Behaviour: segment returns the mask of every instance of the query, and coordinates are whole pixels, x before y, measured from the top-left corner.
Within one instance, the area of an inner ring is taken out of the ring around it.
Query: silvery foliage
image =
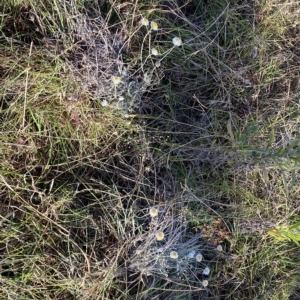
[[[167,278],[175,282],[183,282],[188,283],[192,286],[199,286],[200,280],[204,279],[203,272],[209,262],[205,257],[205,252],[209,250],[201,238],[201,234],[194,234],[188,231],[182,216],[173,214],[168,211],[165,214],[152,218],[147,231],[140,235],[133,246],[130,262],[128,268],[133,272],[138,273],[147,277],[151,277],[155,279],[160,278]],[[157,241],[156,236],[157,232],[164,232],[164,239],[161,241]],[[195,256],[199,253],[203,254],[204,260],[198,263]],[[172,251],[178,252],[178,258],[174,259],[169,256]]]
[[[71,80],[75,81],[80,88],[76,90],[70,85],[68,99],[77,100],[84,94],[88,94],[89,98],[100,101],[108,101],[109,106],[124,111],[124,113],[129,113],[138,108],[141,102],[141,98],[151,85],[155,84],[153,76],[154,70],[148,70],[140,71],[139,66],[134,66],[124,63],[124,55],[126,48],[126,42],[120,31],[112,32],[112,30],[101,15],[101,11],[93,13],[99,14],[97,18],[89,17],[86,13],[82,13],[77,10],[75,1],[72,0],[74,3],[62,8],[67,10],[68,15],[75,17],[69,19],[68,27],[69,35],[59,32],[55,33],[57,40],[64,40],[63,51],[64,55],[68,62],[74,76]],[[121,83],[115,86],[112,81],[112,76],[117,76],[121,77]],[[71,58],[68,60],[68,51],[72,52]]]

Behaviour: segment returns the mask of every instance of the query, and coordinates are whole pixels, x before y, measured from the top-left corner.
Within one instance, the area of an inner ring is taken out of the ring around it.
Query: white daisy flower
[[[223,250],[223,249],[222,245],[219,245],[216,247],[217,251],[222,252]]]
[[[112,82],[116,85],[117,85],[121,82],[121,78],[117,76],[112,76]]]
[[[179,258],[178,257],[178,253],[175,251],[171,251],[170,254],[170,258],[175,259]]]
[[[208,286],[208,280],[203,280],[202,283],[203,286],[206,287]]]
[[[159,54],[157,49],[155,48],[153,48],[151,49],[152,55],[157,56]]]
[[[141,24],[145,26],[148,26],[149,24],[149,20],[146,18],[142,18],[141,20]]]
[[[156,235],[156,239],[159,241],[163,240],[164,238],[164,233],[162,232],[158,232]]]
[[[201,262],[203,259],[203,255],[200,253],[199,252],[196,256],[196,260],[197,262]]]
[[[205,275],[209,275],[210,273],[210,269],[211,268],[207,267],[203,270],[202,274]]]
[[[157,23],[153,21],[151,23],[151,29],[157,31],[158,29],[158,23]]]
[[[151,217],[156,217],[158,215],[158,211],[155,207],[151,207],[149,213]]]
[[[181,46],[182,45],[182,41],[180,37],[174,37],[172,40],[173,44],[176,46]]]

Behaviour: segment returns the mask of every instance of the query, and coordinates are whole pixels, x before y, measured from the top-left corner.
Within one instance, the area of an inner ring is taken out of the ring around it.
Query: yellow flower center
[[[170,257],[174,259],[178,258],[178,253],[174,251],[172,251]]]
[[[223,251],[223,247],[220,245],[218,245],[217,248],[218,251],[221,252]]]
[[[121,80],[120,77],[116,76],[112,76],[114,77],[111,79],[113,79],[113,83],[115,84],[119,84]]]
[[[149,20],[145,18],[142,19],[142,24],[146,26],[150,25],[149,24]]]
[[[196,257],[196,260],[199,262],[201,262],[203,258],[204,257],[200,254],[199,253]]]
[[[158,28],[158,24],[156,22],[152,22],[151,24],[151,28],[155,30],[159,29]]]
[[[158,213],[157,209],[151,209],[150,211],[150,215],[154,217],[155,215],[156,217]]]
[[[162,240],[164,237],[164,233],[161,232],[157,234],[157,240]]]
[[[207,287],[208,285],[208,281],[206,280],[205,279],[202,283],[204,287]]]

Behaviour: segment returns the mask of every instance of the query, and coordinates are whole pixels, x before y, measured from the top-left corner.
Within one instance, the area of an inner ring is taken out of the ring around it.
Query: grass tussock
[[[299,299],[299,200],[297,183],[299,178],[299,130],[298,125],[299,71],[299,4],[295,1],[221,1],[140,1],[135,3],[78,1],[8,1],[0,5],[2,13],[0,21],[0,184],[0,267],[1,299],[265,299]]]

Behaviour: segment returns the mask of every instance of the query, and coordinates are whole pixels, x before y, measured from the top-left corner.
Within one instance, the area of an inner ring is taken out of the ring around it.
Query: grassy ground
[[[162,1],[158,0],[129,2],[72,0],[68,1],[10,0],[1,5],[0,34],[0,196],[0,269],[1,299],[224,299],[296,300],[300,298],[299,281],[300,202],[299,193],[299,64],[299,1]],[[171,42],[175,36],[182,40],[182,45],[176,46]],[[151,29],[151,21],[157,22],[158,30]],[[148,26],[141,23],[142,18],[149,19]]]

